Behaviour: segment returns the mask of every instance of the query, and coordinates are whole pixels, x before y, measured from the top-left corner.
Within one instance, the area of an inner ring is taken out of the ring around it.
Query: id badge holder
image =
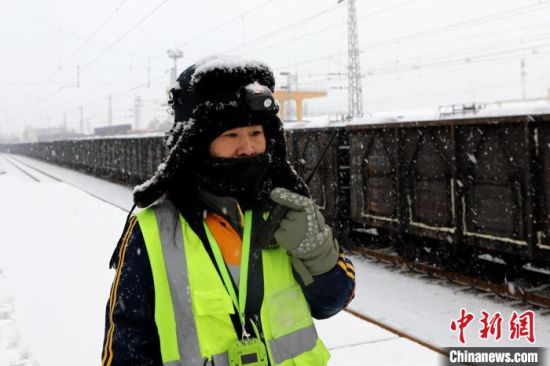
[[[232,366],[268,366],[268,360],[266,350],[264,345],[258,338],[248,338],[235,342],[228,351],[229,365]]]

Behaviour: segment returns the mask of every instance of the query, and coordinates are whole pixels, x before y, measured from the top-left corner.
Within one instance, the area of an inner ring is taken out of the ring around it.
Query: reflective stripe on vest
[[[289,334],[269,341],[269,347],[272,353],[272,357],[276,364],[279,364],[296,356],[304,352],[304,350],[310,350],[314,348],[318,339],[315,327],[313,325],[299,330]]]
[[[151,210],[144,210],[137,215],[141,230],[143,234],[152,269],[155,291],[155,319],[159,333],[163,363],[172,366],[180,366],[197,364],[201,361],[196,331],[195,320],[192,312],[188,311],[191,307],[191,299],[189,295],[189,285],[188,276],[181,224],[178,215],[174,214],[176,209],[170,201],[166,200]]]
[[[213,359],[215,366],[224,366],[229,364],[226,352],[237,337],[229,316],[234,310],[230,299],[202,243],[170,201],[166,200],[160,204],[144,210],[136,215],[145,241],[153,275],[155,291],[155,319],[159,334],[163,364],[167,366],[183,366],[202,365],[205,359]],[[294,279],[287,253],[281,248],[261,251],[264,270],[264,298],[260,315],[268,352],[272,365],[325,365],[330,355],[318,337],[306,302],[300,287]]]

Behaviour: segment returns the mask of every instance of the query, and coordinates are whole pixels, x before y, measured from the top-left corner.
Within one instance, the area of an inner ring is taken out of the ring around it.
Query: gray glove
[[[276,230],[274,235],[276,243],[287,250],[293,258],[293,265],[295,269],[307,285],[313,281],[312,275],[319,275],[327,272],[333,268],[337,263],[339,251],[338,243],[333,237],[331,228],[325,224],[324,218],[312,199],[295,193],[283,188],[275,188],[270,195],[271,199],[278,204],[289,208],[287,215],[281,220],[280,227]]]

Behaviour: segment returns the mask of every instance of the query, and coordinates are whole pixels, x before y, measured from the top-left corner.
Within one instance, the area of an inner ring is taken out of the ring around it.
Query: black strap
[[[245,312],[248,315],[260,314],[261,305],[263,301],[264,291],[263,269],[261,251],[262,246],[258,237],[259,229],[264,221],[261,210],[256,210],[253,214],[251,240],[251,252],[249,258],[248,283],[248,287],[247,302]],[[248,319],[251,316],[247,316]]]

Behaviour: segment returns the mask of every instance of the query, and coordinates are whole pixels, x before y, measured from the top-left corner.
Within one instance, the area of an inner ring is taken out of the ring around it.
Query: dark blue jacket
[[[104,345],[102,355],[102,366],[134,366],[162,365],[159,338],[154,317],[154,287],[151,269],[142,233],[134,216],[129,221],[114,256],[117,270],[107,305]],[[301,285],[306,298],[311,308],[312,316],[318,319],[323,319],[334,315],[346,306],[353,297],[355,284],[353,264],[341,254],[337,264],[330,272],[314,277],[314,282],[308,286]]]

